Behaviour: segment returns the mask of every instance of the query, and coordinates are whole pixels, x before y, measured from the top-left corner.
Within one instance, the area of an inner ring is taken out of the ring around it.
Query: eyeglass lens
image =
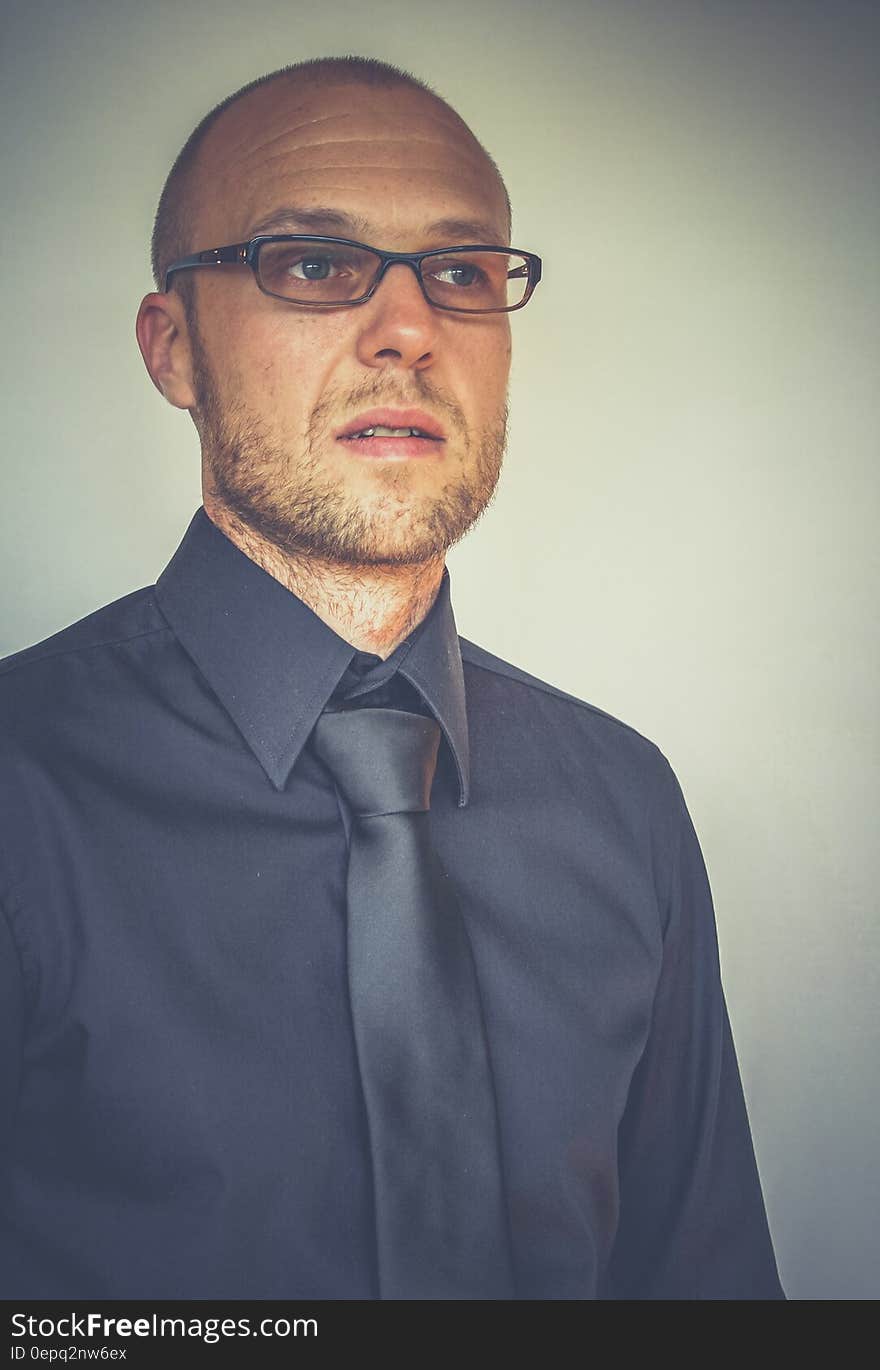
[[[256,266],[261,286],[268,293],[303,304],[339,303],[365,296],[375,279],[381,259],[368,249],[301,240],[294,242],[277,241],[260,244]],[[433,303],[463,311],[509,308],[522,302],[528,286],[528,260],[523,256],[503,252],[479,250],[428,256],[421,263],[422,280],[426,295]]]

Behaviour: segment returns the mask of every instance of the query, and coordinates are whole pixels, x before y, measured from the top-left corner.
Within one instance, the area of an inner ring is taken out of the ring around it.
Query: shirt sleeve
[[[722,989],[712,897],[700,847],[677,780],[671,771],[672,857],[662,966],[646,1048],[635,1072],[619,1133],[620,1208],[618,1229],[608,1268],[605,1297],[621,1299],[784,1299],[771,1242],[729,1020]]]
[[[0,1153],[4,1149],[16,1106],[19,1084],[23,1036],[23,994],[19,956],[3,908],[0,906]]]

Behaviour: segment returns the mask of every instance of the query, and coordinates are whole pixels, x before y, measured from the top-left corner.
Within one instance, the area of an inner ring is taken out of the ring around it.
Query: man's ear
[[[147,370],[154,384],[170,404],[181,409],[192,410],[197,402],[193,384],[191,351],[184,307],[181,299],[173,290],[166,293],[151,293],[145,296],[139,308],[136,321],[136,337]]]

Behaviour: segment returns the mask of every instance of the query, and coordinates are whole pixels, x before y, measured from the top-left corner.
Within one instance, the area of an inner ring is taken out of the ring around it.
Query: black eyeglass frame
[[[322,309],[344,308],[364,303],[372,297],[390,265],[400,263],[410,265],[416,276],[425,299],[432,307],[454,313],[480,314],[511,312],[523,308],[530,298],[542,276],[542,260],[535,254],[511,247],[481,244],[459,245],[416,253],[387,252],[353,240],[323,235],[289,234],[258,235],[245,242],[200,251],[171,264],[166,270],[164,287],[167,294],[171,276],[177,272],[194,268],[221,266],[227,264],[251,266],[258,288],[266,295],[301,308]],[[260,280],[258,259],[261,245],[278,241],[320,243],[330,243],[368,251],[380,259],[375,278],[366,293],[352,300],[321,302],[311,302],[295,300],[267,289]],[[527,287],[523,298],[518,304],[480,309],[471,309],[439,304],[428,296],[421,272],[421,263],[427,258],[472,252],[479,250],[525,258],[528,274]]]

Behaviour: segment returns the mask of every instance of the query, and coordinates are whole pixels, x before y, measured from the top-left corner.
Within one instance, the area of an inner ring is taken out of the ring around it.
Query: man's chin
[[[382,520],[371,521],[361,529],[349,527],[344,529],[306,530],[295,524],[279,531],[282,537],[273,539],[278,547],[289,555],[297,555],[354,569],[360,567],[397,567],[422,565],[443,558],[451,545],[465,535],[467,528],[452,528],[443,520],[425,525],[398,519],[395,523],[385,525]]]
[[[380,479],[366,478],[366,471],[351,471],[347,481],[326,479],[326,473],[309,466],[297,468],[294,480],[272,479],[275,472],[290,474],[280,456],[268,461],[263,450],[256,451],[257,461],[243,442],[218,444],[206,463],[206,486],[237,526],[239,535],[266,542],[285,557],[347,567],[417,566],[439,559],[468,532],[491,502],[500,472],[502,445],[498,442],[485,443],[467,476],[438,478],[439,471],[417,470],[417,463],[390,463]]]
[[[264,540],[287,558],[352,568],[419,566],[443,558],[450,547],[459,541],[484,510],[464,499],[420,503],[418,507],[396,506],[341,508],[331,500],[313,500],[285,510],[272,501],[255,500],[228,489],[217,493],[218,522],[231,522],[239,534]]]

